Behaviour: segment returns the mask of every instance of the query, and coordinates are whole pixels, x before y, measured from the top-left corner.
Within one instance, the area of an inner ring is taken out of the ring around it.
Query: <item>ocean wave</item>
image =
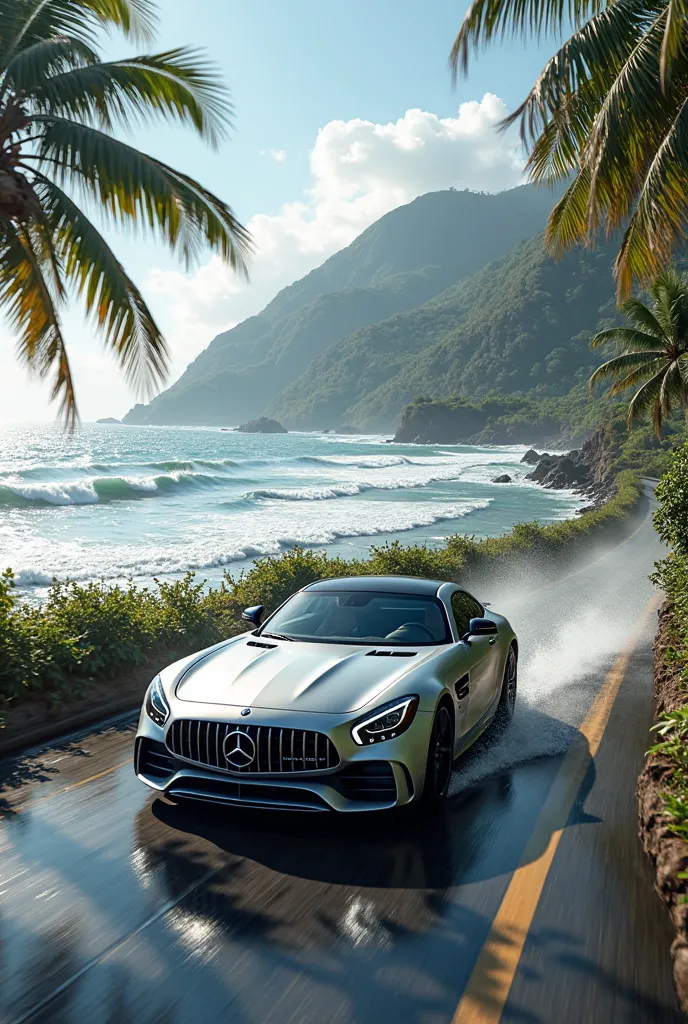
[[[179,471],[148,477],[99,477],[89,480],[65,482],[52,481],[33,484],[19,481],[0,485],[0,506],[18,508],[36,506],[74,506],[136,499],[163,495],[183,489],[219,486],[228,483],[226,478],[193,471]]]
[[[250,492],[246,497],[256,500],[311,501],[329,500],[344,497],[349,497],[368,492],[418,489],[438,483],[446,483],[459,479],[459,472],[451,474],[417,477],[409,477],[405,479],[383,479],[372,481],[353,481],[329,485],[286,488],[263,488]]]
[[[297,461],[308,464],[334,466],[365,469],[388,468],[404,465],[413,464],[414,460],[405,456],[383,455],[358,455],[352,456],[344,455],[322,456],[308,456],[300,456]]]
[[[121,548],[119,553],[111,551],[106,565],[64,569],[56,567],[54,571],[18,567],[15,578],[21,589],[29,590],[49,586],[54,575],[80,582],[96,579],[115,581],[162,575],[177,575],[185,572],[217,569],[254,558],[276,555],[295,546],[316,547],[355,537],[373,537],[402,532],[462,518],[487,507],[493,499],[486,499],[439,506],[428,504],[409,507],[388,503],[376,503],[367,522],[362,516],[340,517],[338,522],[310,523],[301,516],[292,523],[274,524],[261,537],[261,528],[251,530],[252,514],[248,513],[239,537],[218,551],[216,538],[209,543],[197,541],[162,549],[134,552],[128,547]],[[254,532],[260,539],[248,538]]]

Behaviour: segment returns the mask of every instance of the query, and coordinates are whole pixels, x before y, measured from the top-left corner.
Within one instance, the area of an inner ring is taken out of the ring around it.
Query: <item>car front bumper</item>
[[[190,799],[228,805],[281,810],[358,812],[382,810],[409,804],[422,795],[433,714],[419,710],[410,727],[401,736],[365,747],[354,744],[350,729],[361,713],[343,715],[254,710],[251,724],[268,728],[314,731],[329,738],[339,758],[337,766],[325,770],[248,773],[226,770],[180,755],[169,734],[175,720],[210,722],[245,728],[246,721],[238,707],[175,702],[173,712],[163,727],[156,725],[142,708],[136,739],[135,771],[140,781],[172,800]]]

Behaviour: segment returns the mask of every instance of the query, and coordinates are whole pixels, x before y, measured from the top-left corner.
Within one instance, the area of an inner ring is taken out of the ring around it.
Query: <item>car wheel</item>
[[[514,646],[512,645],[507,656],[504,672],[501,695],[496,717],[501,726],[506,726],[510,721],[514,713],[517,694],[517,655]]]
[[[442,704],[436,712],[431,733],[422,799],[424,804],[436,804],[443,800],[447,794],[453,764],[454,742],[454,722],[447,706]]]

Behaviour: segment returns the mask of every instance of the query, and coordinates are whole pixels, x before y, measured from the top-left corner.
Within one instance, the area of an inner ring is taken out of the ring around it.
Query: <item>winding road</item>
[[[524,578],[517,587],[477,594],[509,616],[521,640],[519,709],[510,728],[497,742],[480,742],[454,774],[451,799],[432,817],[411,813],[374,816],[286,815],[172,806],[156,798],[135,779],[131,764],[133,724],[126,719],[4,764],[0,805],[0,1022],[163,1024],[330,1022],[585,1024],[682,1021],[671,982],[669,916],[653,892],[651,872],[637,838],[635,787],[651,725],[651,644],[658,601],[647,578],[662,549],[649,520],[653,491],[647,486],[647,513],[629,538],[545,584]]]

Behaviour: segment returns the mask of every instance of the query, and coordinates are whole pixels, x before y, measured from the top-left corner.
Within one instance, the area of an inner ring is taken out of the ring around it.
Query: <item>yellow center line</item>
[[[574,805],[592,758],[596,755],[620,687],[628,669],[629,662],[651,614],[659,605],[659,598],[654,595],[636,623],[628,643],[609,671],[580,729],[587,743],[574,743],[567,752],[543,806],[540,814],[494,919],[491,928],[452,1020],[452,1024],[496,1024],[500,1021],[547,876],[563,832],[562,822],[566,822]]]

